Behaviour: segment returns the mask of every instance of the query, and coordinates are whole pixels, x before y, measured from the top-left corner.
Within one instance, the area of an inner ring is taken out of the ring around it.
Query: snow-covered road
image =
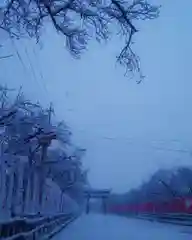
[[[54,240],[173,240],[192,240],[192,228],[187,227],[183,227],[152,222],[141,220],[133,219],[129,219],[122,217],[115,216],[94,214],[84,215],[78,219],[70,225],[57,235],[55,236]]]

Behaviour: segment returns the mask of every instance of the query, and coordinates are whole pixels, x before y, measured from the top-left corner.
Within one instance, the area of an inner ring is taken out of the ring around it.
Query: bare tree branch
[[[111,0],[107,1],[97,0],[52,0],[48,1],[44,0],[10,0],[3,11],[4,17],[0,27],[10,33],[13,37],[17,36],[21,37],[27,35],[34,37],[38,40],[41,34],[41,31],[47,19],[51,20],[52,24],[58,32],[65,36],[67,48],[74,57],[80,57],[81,53],[86,49],[89,39],[94,38],[98,41],[104,40],[108,40],[111,33],[118,34],[120,31],[125,43],[125,45],[117,58],[118,63],[126,67],[126,71],[133,72],[138,72],[142,78],[139,58],[134,52],[132,48],[132,38],[138,31],[135,26],[135,21],[138,20],[154,19],[158,17],[159,13],[159,6],[152,5],[146,0]]]
[[[0,120],[0,125],[5,125],[5,120],[7,120],[14,116],[17,112],[16,110],[14,111],[12,111],[8,113],[8,114],[1,117]]]

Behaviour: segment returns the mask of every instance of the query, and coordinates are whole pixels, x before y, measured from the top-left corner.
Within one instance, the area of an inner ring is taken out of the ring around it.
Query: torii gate
[[[105,189],[107,190],[100,190],[90,189],[86,189],[88,190],[84,190],[84,195],[87,200],[86,203],[86,212],[88,215],[90,208],[90,199],[93,198],[102,199],[103,212],[106,213],[107,209],[106,203],[106,199],[109,197],[111,190]]]

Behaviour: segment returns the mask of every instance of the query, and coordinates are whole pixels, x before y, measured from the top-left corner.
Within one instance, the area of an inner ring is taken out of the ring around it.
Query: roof
[[[109,195],[111,191],[110,189],[85,189],[84,192],[85,195],[87,196],[96,197],[94,198],[100,197],[104,197]]]

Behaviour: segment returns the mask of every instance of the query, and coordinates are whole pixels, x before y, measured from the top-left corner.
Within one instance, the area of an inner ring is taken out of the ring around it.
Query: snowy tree
[[[126,70],[133,72],[135,71],[139,72],[142,78],[139,59],[132,49],[133,37],[138,31],[135,25],[136,20],[144,20],[157,18],[159,14],[159,6],[153,5],[147,0],[133,0],[129,1],[115,0],[104,1],[100,0],[53,0],[49,1],[23,0],[8,0],[1,10],[2,11],[3,19],[1,23],[1,28],[8,32],[13,37],[18,37],[25,36],[26,32],[30,37],[35,37],[39,39],[43,27],[49,19],[56,30],[65,37],[67,48],[74,57],[79,57],[81,53],[86,47],[90,38],[95,38],[99,41],[103,40],[107,41],[113,33],[118,35],[124,39],[124,45],[117,57],[117,61],[126,67]]]
[[[55,159],[52,161],[47,160],[49,161],[47,163],[49,167],[48,175],[59,185],[62,192],[62,193],[66,193],[66,192],[74,199],[81,198],[82,196],[83,187],[86,183],[87,180],[86,171],[83,170],[82,165],[81,159],[82,157],[82,152],[86,151],[83,149],[75,149],[73,154],[68,156],[67,157],[66,153],[61,150],[57,149],[58,150],[52,151],[49,154],[49,158]]]
[[[29,210],[29,205],[33,205],[36,204],[36,211],[41,212],[44,197],[46,178],[51,177],[59,187],[62,192],[76,181],[81,181],[80,177],[71,179],[72,175],[77,176],[77,171],[80,176],[83,171],[82,166],[80,167],[81,150],[75,152],[71,155],[67,154],[66,150],[67,145],[72,146],[70,138],[71,134],[70,130],[64,122],[56,122],[52,123],[51,118],[51,113],[50,108],[46,109],[42,108],[39,103],[35,104],[25,99],[24,95],[20,92],[16,97],[10,95],[10,90],[2,87],[1,90],[0,107],[0,127],[1,131],[0,135],[1,145],[1,161],[4,160],[0,165],[1,169],[1,190],[4,182],[5,186],[3,197],[4,198],[3,202],[6,203],[10,195],[11,197],[11,201],[9,205],[12,215],[15,215],[15,203],[19,194],[19,176],[22,175],[22,195],[20,204],[22,205],[22,212],[25,213],[25,210]],[[53,140],[57,142],[58,149],[50,148]],[[69,177],[65,179],[66,172]],[[6,174],[2,174],[5,169]],[[9,207],[5,204],[2,206],[6,205],[5,208]]]

